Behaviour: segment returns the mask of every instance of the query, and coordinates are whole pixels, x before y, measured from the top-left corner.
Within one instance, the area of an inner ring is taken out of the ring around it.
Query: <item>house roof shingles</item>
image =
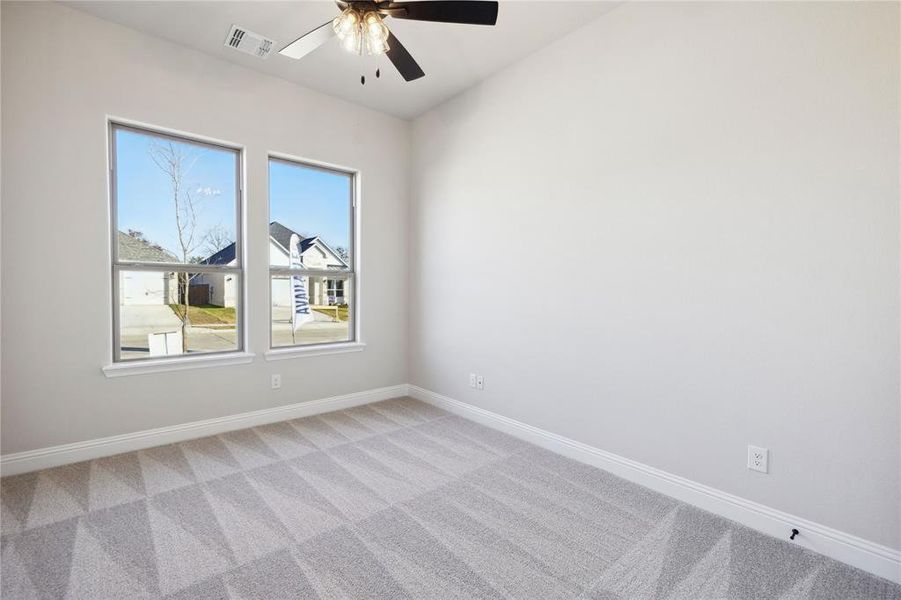
[[[118,256],[121,260],[145,262],[179,262],[177,257],[158,246],[156,246],[147,241],[118,230]]]
[[[289,250],[290,241],[291,235],[297,233],[276,221],[273,221],[270,225],[270,236],[285,249]],[[302,253],[315,243],[316,237],[305,238],[299,234],[297,234],[300,239],[299,251]]]
[[[270,237],[287,250],[289,249],[291,235],[297,233],[287,227],[276,221],[270,222]],[[232,262],[235,258],[235,243],[232,243],[204,260],[202,264],[220,265]],[[299,250],[302,253],[312,246],[315,242],[317,238],[313,237],[306,238],[297,234],[300,239]]]
[[[234,242],[202,261],[201,264],[218,265],[226,265],[235,259],[235,244]]]

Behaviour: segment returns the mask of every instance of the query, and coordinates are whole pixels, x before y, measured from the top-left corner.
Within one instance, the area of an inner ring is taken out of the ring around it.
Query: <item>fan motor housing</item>
[[[366,0],[362,1],[353,0],[349,2],[336,2],[342,10],[350,8],[362,14],[369,12],[376,12],[382,15],[389,16],[393,14],[398,14],[407,13],[406,9],[402,7],[396,8],[389,8],[389,3],[385,2],[378,2]]]

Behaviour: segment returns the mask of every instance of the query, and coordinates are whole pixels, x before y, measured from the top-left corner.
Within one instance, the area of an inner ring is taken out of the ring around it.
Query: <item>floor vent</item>
[[[275,45],[274,41],[235,25],[232,25],[226,38],[225,45],[238,51],[264,59],[268,57]]]

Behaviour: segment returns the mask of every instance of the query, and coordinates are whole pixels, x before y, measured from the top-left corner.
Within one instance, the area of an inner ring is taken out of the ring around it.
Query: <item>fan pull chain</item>
[[[361,75],[360,80],[361,85],[365,85],[366,81],[365,75]],[[380,78],[380,68],[376,68],[375,76],[377,79]]]
[[[376,79],[379,79],[381,74],[380,69],[377,63],[375,74]],[[366,76],[363,74],[361,74],[360,81],[361,85],[366,85]],[[363,69],[363,61],[361,60],[361,72]],[[361,54],[361,58],[363,58]]]

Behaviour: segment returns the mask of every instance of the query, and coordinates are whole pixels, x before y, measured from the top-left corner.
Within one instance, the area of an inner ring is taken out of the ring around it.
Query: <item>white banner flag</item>
[[[313,320],[313,316],[310,308],[308,292],[303,277],[299,276],[291,276],[292,288],[292,330],[295,331],[305,323]],[[300,240],[298,234],[292,234],[290,241],[290,265],[293,269],[302,267],[300,256],[299,247]]]

